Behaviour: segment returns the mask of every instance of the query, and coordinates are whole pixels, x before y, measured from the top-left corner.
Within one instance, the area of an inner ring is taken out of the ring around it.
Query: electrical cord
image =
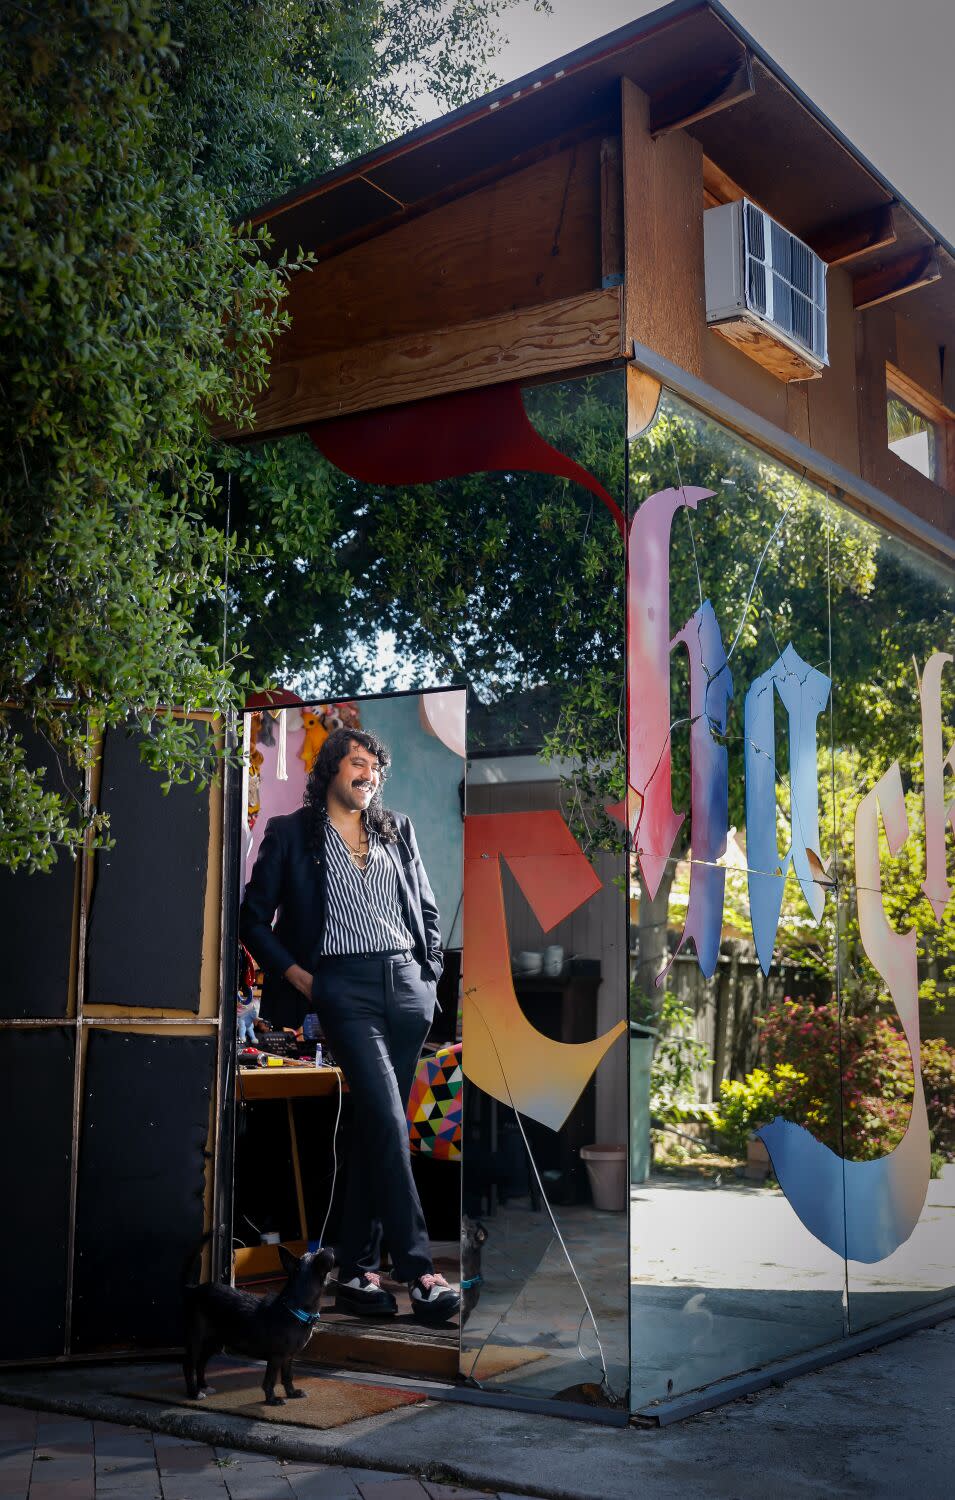
[[[336,1117],[333,1135],[332,1149],[333,1163],[333,1173],[327,1208],[318,1242],[318,1249],[323,1248],[326,1231],[332,1208],[337,1180],[338,1168],[338,1156],[337,1145],[343,1098],[342,1079],[341,1071],[337,1067],[335,1072],[338,1090]]]
[[[339,1165],[337,1146],[343,1100],[342,1076],[340,1070],[336,1066],[335,1073],[337,1085],[337,1103],[335,1123],[332,1142],[333,1172],[327,1207],[318,1242],[318,1249],[323,1248],[325,1235],[333,1204]],[[242,1215],[246,1220],[261,1238],[261,1231],[246,1215]],[[237,1071],[241,1090],[241,1077]]]
[[[511,1091],[510,1084],[492,1032],[479,1006],[475,1005],[475,1013],[481,1020],[493,1048],[513,1113],[522,1137],[529,1162],[554,1232],[582,1298],[585,1310],[578,1325],[577,1350],[580,1357],[587,1363],[591,1362],[581,1348],[580,1340],[583,1324],[588,1315],[593,1328],[602,1375],[601,1384],[613,1401],[620,1399],[611,1384],[597,1321],[587,1294],[565,1241],[544,1188],[534,1155],[518,1108]]]

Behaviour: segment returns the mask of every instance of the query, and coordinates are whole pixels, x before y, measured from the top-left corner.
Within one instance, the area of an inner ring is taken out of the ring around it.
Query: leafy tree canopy
[[[281,304],[287,267],[268,268],[255,236],[234,226],[237,214],[409,123],[424,89],[448,107],[484,86],[496,19],[514,0],[204,0],[26,0],[0,7],[0,396],[0,703],[15,703],[65,758],[88,763],[101,728],[135,718],[147,729],[146,756],[170,778],[205,777],[208,751],[188,723],[154,711],[159,704],[227,710],[242,701],[243,677],[221,649],[221,625],[209,603],[221,598],[226,549],[218,514],[219,480],[208,435],[210,417],[240,418],[265,378],[270,345],[286,323]],[[0,863],[47,867],[62,845],[74,850],[97,813],[33,773],[9,716],[0,713]],[[320,524],[304,521],[306,540]]]

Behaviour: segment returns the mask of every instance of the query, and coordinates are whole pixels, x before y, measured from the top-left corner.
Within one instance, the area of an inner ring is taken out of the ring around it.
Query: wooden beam
[[[712,207],[739,200],[747,196],[737,182],[710,158],[704,155],[702,159],[703,180],[705,207]]]
[[[627,337],[649,346],[694,375],[703,376],[703,342],[706,329],[702,205],[702,149],[690,134],[675,132],[654,142],[647,129],[649,101],[646,94],[628,78],[621,79],[625,255],[624,320]]]
[[[856,310],[871,307],[939,280],[941,272],[935,246],[900,257],[882,268],[861,274],[854,279],[853,303]]]
[[[826,226],[811,237],[807,242],[812,250],[831,266],[843,264],[866,253],[893,245],[897,239],[891,203]]]
[[[731,68],[695,76],[672,88],[651,96],[649,103],[649,132],[654,137],[682,129],[755,94],[755,81],[751,59],[745,52]]]
[[[317,354],[273,366],[269,384],[257,403],[254,424],[245,430],[221,423],[214,427],[214,436],[224,440],[259,440],[300,429],[333,416],[414,401],[448,392],[606,364],[622,356],[620,290],[614,287],[456,326]]]
[[[955,420],[955,413],[895,364],[886,360],[885,369],[887,391],[902,398],[905,402],[930,420],[940,424],[949,423]]]
[[[601,141],[600,158],[601,278],[601,287],[606,288],[622,285],[623,280],[624,258],[623,223],[623,187],[621,145],[619,136],[605,138]]]

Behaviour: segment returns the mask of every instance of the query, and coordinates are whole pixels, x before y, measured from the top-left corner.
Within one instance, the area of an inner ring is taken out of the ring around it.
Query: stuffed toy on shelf
[[[329,733],[322,720],[322,710],[303,709],[301,715],[305,732],[302,746],[299,752],[299,757],[305,765],[306,774],[310,774],[316,758]]]

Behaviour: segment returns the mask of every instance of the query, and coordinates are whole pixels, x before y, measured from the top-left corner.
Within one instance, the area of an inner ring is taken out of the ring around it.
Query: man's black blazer
[[[305,808],[269,820],[241,905],[239,932],[243,942],[264,972],[262,1014],[275,1026],[299,1026],[308,1007],[304,996],[285,980],[284,973],[294,963],[313,973],[320,960],[326,920],[326,863],[324,851],[324,824],[314,841]],[[398,831],[397,842],[383,845],[388,856],[395,860],[404,918],[413,937],[415,956],[429,976],[437,981],[443,969],[439,914],[409,818],[393,813]]]

